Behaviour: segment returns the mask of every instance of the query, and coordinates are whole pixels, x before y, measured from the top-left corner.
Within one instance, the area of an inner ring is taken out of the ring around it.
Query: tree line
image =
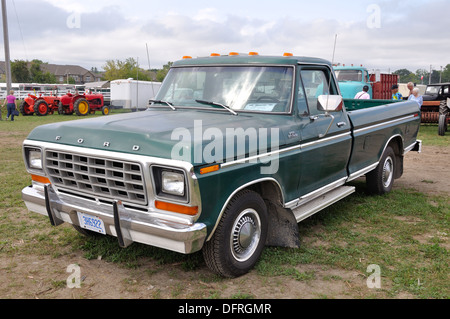
[[[400,76],[399,83],[405,83],[412,82],[416,84],[426,84],[430,83],[430,70],[420,69],[416,70],[416,72],[413,72],[407,69],[399,69],[392,73]],[[431,83],[450,82],[450,64],[448,64],[441,70],[431,70]]]
[[[171,66],[174,63],[170,62],[164,65],[162,69],[156,69],[146,70],[140,67],[137,61],[133,58],[128,58],[124,60],[107,60],[103,67],[103,72],[102,81],[110,81],[120,79],[126,79],[130,78],[137,79],[144,81],[153,81],[162,82]],[[41,66],[46,63],[37,59],[35,59],[30,62],[22,60],[16,60],[11,62],[11,72],[12,82],[19,83],[57,83],[57,79],[55,75],[49,72],[42,71]],[[98,69],[96,67],[92,67],[90,72],[99,73]],[[75,80],[73,78],[69,78],[69,84],[75,84]]]
[[[153,81],[162,82],[164,79],[168,71],[173,63],[169,62],[164,65],[162,69],[157,69],[145,70],[139,67],[138,62],[133,58],[129,58],[123,61],[121,60],[107,60],[104,66],[103,65],[104,73],[103,80],[108,81],[131,78],[137,79],[145,81]]]
[[[137,60],[133,58],[128,58],[124,60],[107,60],[103,67],[103,75],[102,80],[107,81],[130,78],[137,79],[144,81],[153,81],[162,82],[173,63],[169,62],[160,69],[156,69],[146,70],[140,67]],[[22,60],[15,60],[11,65],[12,81],[18,83],[57,83],[56,75],[41,70],[41,66],[45,62],[35,59],[30,62]],[[413,72],[405,68],[392,72],[400,76],[399,83],[405,83],[412,82],[416,84],[428,84],[430,81],[430,71],[423,69],[419,69]],[[450,82],[450,64],[448,64],[441,70],[431,70],[431,83]],[[96,73],[99,71],[94,67],[90,70]],[[69,79],[69,83],[75,84],[74,79]]]

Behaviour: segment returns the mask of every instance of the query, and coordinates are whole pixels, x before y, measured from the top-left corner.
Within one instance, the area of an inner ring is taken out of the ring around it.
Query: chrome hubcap
[[[235,259],[242,262],[248,260],[252,256],[256,249],[259,243],[261,235],[261,223],[258,215],[256,211],[252,209],[247,209],[242,211],[236,219],[233,225],[232,232],[230,240],[231,251]]]
[[[383,167],[383,172],[382,179],[383,185],[386,189],[390,185],[393,178],[393,161],[391,157],[387,157]]]

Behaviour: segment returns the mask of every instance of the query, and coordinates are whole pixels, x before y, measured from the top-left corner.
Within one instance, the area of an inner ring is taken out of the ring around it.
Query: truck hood
[[[96,118],[55,123],[37,127],[29,134],[28,139],[44,142],[110,151],[163,158],[184,160],[195,165],[202,165],[216,161],[223,161],[227,156],[229,160],[247,155],[259,153],[253,137],[248,137],[254,133],[261,139],[265,139],[269,150],[272,142],[281,148],[287,139],[288,134],[294,134],[286,125],[291,116],[287,115],[254,114],[244,113],[234,116],[229,113],[216,110],[196,110],[178,109],[177,111],[152,109],[148,111],[98,117]],[[244,138],[245,148],[239,146],[236,136]],[[227,141],[234,141],[234,149],[227,148]],[[271,129],[279,129],[272,139]],[[270,128],[265,131],[259,129]],[[268,134],[257,134],[260,132]]]

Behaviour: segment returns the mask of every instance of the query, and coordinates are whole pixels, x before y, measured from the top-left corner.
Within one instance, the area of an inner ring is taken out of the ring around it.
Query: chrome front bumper
[[[101,219],[105,225],[107,235],[118,236],[119,246],[126,247],[134,242],[138,242],[186,254],[199,251],[202,247],[207,235],[206,225],[201,223],[190,225],[179,224],[167,221],[125,208],[120,201],[116,201],[111,205],[91,201],[56,193],[50,184],[42,185],[36,185],[25,187],[22,191],[22,197],[29,211],[35,212],[49,217],[51,224],[57,226],[65,222],[79,226],[78,212],[88,214]]]

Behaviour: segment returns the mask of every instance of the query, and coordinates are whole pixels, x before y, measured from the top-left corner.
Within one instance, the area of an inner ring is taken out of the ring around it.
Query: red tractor
[[[39,116],[45,116],[48,114],[53,114],[55,110],[58,110],[59,98],[55,96],[43,96],[41,95],[38,97],[29,93],[28,96],[21,103],[19,107],[19,111],[20,111],[22,115],[26,116],[35,114]]]
[[[59,114],[63,114],[70,115],[74,113],[80,116],[84,116],[89,114],[93,114],[97,111],[101,111],[105,115],[109,114],[109,107],[104,105],[104,98],[102,94],[75,94],[67,93],[67,94],[59,98],[59,105],[58,110]]]

